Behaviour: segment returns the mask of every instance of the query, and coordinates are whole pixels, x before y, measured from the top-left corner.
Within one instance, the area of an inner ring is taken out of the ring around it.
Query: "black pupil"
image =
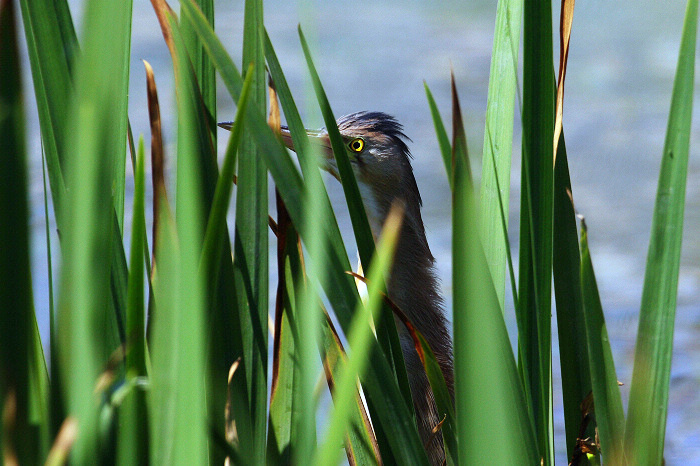
[[[353,144],[353,149],[358,150],[359,150],[361,145],[359,141],[354,141]]]

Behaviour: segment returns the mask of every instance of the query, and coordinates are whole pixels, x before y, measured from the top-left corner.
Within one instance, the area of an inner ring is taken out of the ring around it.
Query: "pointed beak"
[[[324,130],[310,130],[306,130],[310,142],[323,150],[323,154],[327,157],[332,157],[332,150],[330,141],[327,132]],[[286,147],[293,151],[296,151],[294,145],[289,128],[285,125],[281,125],[280,130],[282,140]],[[220,128],[230,131],[234,123],[233,121],[228,121],[226,122],[221,122],[217,124]]]
[[[335,168],[335,162],[329,137],[325,130],[307,130],[306,131],[311,144],[319,149],[326,162],[321,164],[321,168],[327,171],[338,179],[337,171]],[[280,130],[280,135],[282,140],[286,147],[296,152],[289,128],[285,125],[281,125]],[[230,131],[234,122],[221,122],[217,125],[222,128]]]
[[[307,128],[306,132],[311,144],[322,150],[322,154],[327,158],[332,158],[333,154],[330,141],[327,132],[324,130],[308,130]],[[296,151],[294,145],[289,128],[283,124],[280,129],[283,142],[290,150]]]

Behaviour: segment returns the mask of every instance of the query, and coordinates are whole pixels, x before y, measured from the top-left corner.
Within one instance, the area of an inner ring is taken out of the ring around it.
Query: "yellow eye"
[[[357,153],[361,152],[364,148],[364,140],[360,138],[355,138],[349,143],[349,147],[352,151]]]

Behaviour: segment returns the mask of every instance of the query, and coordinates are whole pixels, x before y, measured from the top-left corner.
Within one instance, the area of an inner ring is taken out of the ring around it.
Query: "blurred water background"
[[[593,0],[576,4],[570,50],[564,110],[564,125],[576,209],[587,218],[590,245],[608,328],[625,405],[628,395],[650,226],[685,4],[681,1],[619,0],[615,2]],[[496,0],[424,2],[414,1],[265,1],[265,23],[307,127],[321,127],[322,121],[308,82],[308,74],[296,31],[300,22],[312,45],[315,61],[336,116],[362,110],[380,110],[396,116],[412,140],[413,166],[423,200],[423,218],[451,316],[450,195],[423,88],[424,79],[430,86],[445,118],[450,115],[449,70],[455,69],[472,159],[478,174],[481,157]],[[668,465],[700,464],[700,178],[698,109],[692,131],[683,249],[682,253],[665,459]],[[173,79],[170,59],[149,1],[134,0],[134,11],[129,112],[134,135],[149,134],[143,59],[152,63],[158,85],[168,155],[173,157],[175,137]],[[48,339],[49,289],[39,127],[28,64],[24,76],[27,99],[31,178],[33,270],[35,300],[42,339]],[[240,64],[243,23],[243,0],[216,2],[216,30],[236,62]],[[510,209],[510,239],[517,261],[520,162],[520,130],[516,121]],[[566,464],[557,345],[555,340],[553,365],[557,462]],[[346,239],[352,246],[352,236],[340,185],[331,179],[326,182]],[[219,87],[218,120],[231,119],[235,108],[223,86]],[[71,0],[70,5],[79,32],[83,1]],[[58,241],[51,212],[49,228],[56,263]],[[510,331],[516,330],[511,302],[507,314]],[[132,201],[127,191],[126,214],[128,232]],[[221,131],[219,145],[221,156],[228,135]],[[558,25],[559,5],[553,5],[554,24]],[[127,184],[132,187],[131,168],[128,164]]]

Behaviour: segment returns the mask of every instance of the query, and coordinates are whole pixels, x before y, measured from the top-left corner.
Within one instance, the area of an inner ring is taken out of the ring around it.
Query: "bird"
[[[411,164],[412,155],[406,142],[412,142],[405,134],[402,126],[394,117],[382,112],[361,111],[340,117],[336,123],[346,148],[373,234],[376,240],[393,204],[397,202],[404,205],[404,216],[393,262],[387,282],[387,296],[405,313],[412,324],[424,337],[433,351],[444,376],[450,394],[454,400],[453,355],[451,338],[435,268],[435,259],[430,251],[421,214],[422,201]],[[409,332],[400,320],[395,318],[405,363],[420,437],[427,451],[431,464],[442,465],[445,458],[441,434],[432,432],[442,418],[437,411],[433,393]],[[322,168],[339,180],[339,176],[327,129],[307,130],[310,142],[322,148],[323,156]],[[286,126],[281,126],[282,140],[289,149],[294,149],[290,131]]]

